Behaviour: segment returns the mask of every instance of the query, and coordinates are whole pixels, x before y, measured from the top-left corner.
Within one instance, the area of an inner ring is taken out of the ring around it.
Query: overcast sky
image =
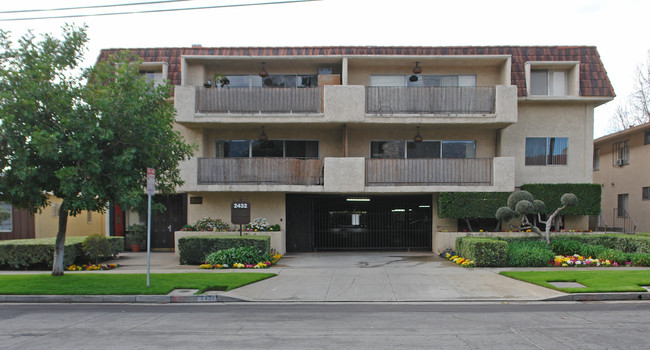
[[[424,0],[322,0],[300,3],[220,8],[157,13],[23,21],[0,21],[0,29],[11,31],[15,40],[31,28],[36,33],[59,33],[63,23],[87,24],[90,41],[84,66],[92,66],[102,48],[169,47],[187,47],[197,43],[207,47],[232,46],[417,46],[512,45],[596,45],[618,96],[615,100],[596,109],[595,138],[604,135],[608,119],[617,105],[632,91],[634,68],[644,61],[650,49],[650,0],[578,0],[512,1],[458,0],[446,1]],[[79,11],[36,12],[25,14],[0,13],[0,19],[26,17],[122,12],[172,8],[185,8],[270,2],[274,0],[186,0],[169,4],[104,8]],[[0,5],[0,11],[55,8],[156,1],[152,0],[33,0],[12,1],[3,0]]]

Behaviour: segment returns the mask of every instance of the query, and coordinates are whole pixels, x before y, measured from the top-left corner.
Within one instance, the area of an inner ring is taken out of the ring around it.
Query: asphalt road
[[[408,304],[350,304],[346,303],[308,304],[262,304],[254,303],[220,304],[115,305],[107,304],[0,304],[0,349],[276,349],[591,349],[647,349],[650,342],[650,303],[646,301],[630,302],[553,303],[547,302],[514,304],[495,303],[489,304],[466,303]]]

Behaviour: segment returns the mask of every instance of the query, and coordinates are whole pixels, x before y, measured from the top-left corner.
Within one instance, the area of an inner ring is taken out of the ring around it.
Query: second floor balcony
[[[177,119],[178,123],[332,123],[337,123],[478,124],[505,127],[517,122],[517,105],[516,88],[512,86],[470,87],[381,87],[332,85],[306,88],[267,88],[263,87],[233,88],[176,87],[175,98],[175,106],[178,112]]]

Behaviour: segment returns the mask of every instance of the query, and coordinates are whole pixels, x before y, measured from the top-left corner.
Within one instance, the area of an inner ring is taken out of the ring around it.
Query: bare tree
[[[623,130],[631,127],[650,122],[650,49],[644,63],[638,65],[635,72],[634,92],[627,97],[622,104],[618,106],[614,114],[610,119],[607,132],[611,133]]]

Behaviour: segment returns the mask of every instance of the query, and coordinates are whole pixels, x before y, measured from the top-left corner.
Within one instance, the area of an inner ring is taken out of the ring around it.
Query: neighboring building
[[[0,216],[0,240],[30,239],[35,237],[35,228],[33,215],[27,211],[16,208],[8,203],[0,202],[0,209],[9,214],[7,218]]]
[[[58,211],[61,200],[57,198],[51,198],[51,204],[35,215],[26,210],[18,209],[7,203],[0,203],[0,207],[8,210],[11,214],[10,218],[0,222],[0,240],[40,238],[55,237],[58,231]],[[68,216],[66,236],[85,236],[96,233],[106,235],[106,224],[105,215],[100,213],[83,211],[76,216]]]
[[[606,227],[610,230],[618,230],[628,232],[650,232],[650,122],[634,127],[596,139],[593,144],[594,150],[593,166],[594,182],[602,185],[602,214],[600,219],[599,226]]]
[[[207,216],[230,221],[232,201],[243,200],[250,202],[252,218],[263,217],[283,228],[287,251],[308,251],[330,249],[401,248],[430,248],[432,231],[458,230],[458,221],[438,218],[437,200],[439,192],[509,192],[526,183],[592,183],[593,108],[614,99],[614,92],[595,47],[298,47],[276,48],[171,48],[129,49],[146,61],[141,70],[152,79],[168,79],[175,88],[173,99],[177,111],[176,128],[190,142],[200,146],[194,158],[180,165],[185,184],[179,188],[179,195],[163,199],[169,211],[154,218],[152,245],[159,248],[173,247],[173,232],[185,224]],[[568,228],[587,229],[587,218],[567,219]],[[119,50],[102,50],[100,60]]]

